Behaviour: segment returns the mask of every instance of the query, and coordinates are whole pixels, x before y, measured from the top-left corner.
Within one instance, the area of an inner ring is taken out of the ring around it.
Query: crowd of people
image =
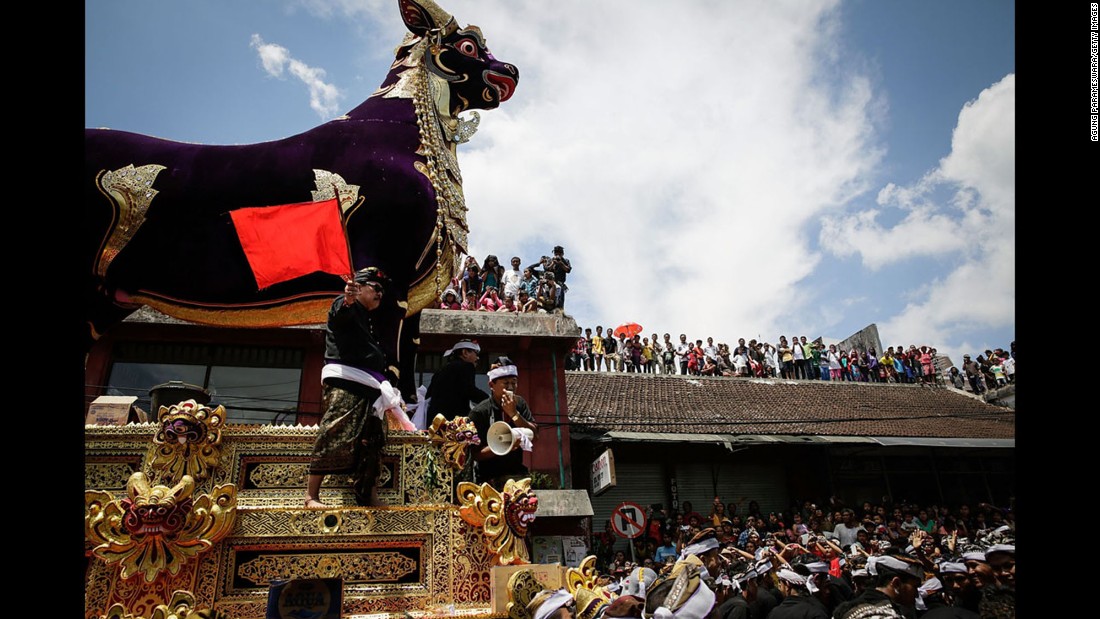
[[[449,286],[441,295],[439,309],[514,313],[563,313],[567,287],[566,280],[572,269],[569,259],[564,256],[564,248],[560,245],[554,247],[550,256],[542,256],[539,261],[521,269],[522,259],[514,255],[510,260],[510,268],[506,270],[495,255],[487,255],[480,266],[475,256],[467,256],[462,272],[452,279]]]
[[[712,337],[690,341],[685,334],[680,334],[678,342],[673,342],[669,333],[665,333],[660,341],[656,332],[649,337],[616,329],[605,331],[601,324],[594,329],[584,328],[584,335],[578,339],[568,360],[567,369],[577,370],[711,376],[725,376],[913,384],[945,384],[979,393],[1015,382],[1015,342],[1006,350],[999,348],[985,351],[972,360],[969,354],[963,356],[963,369],[952,366],[944,377],[937,369],[937,349],[926,345],[890,346],[880,355],[873,347],[842,349],[835,344],[824,345],[820,338],[811,342],[804,336],[780,336],[777,345],[740,338],[734,348],[725,343],[715,344]]]
[[[646,531],[625,551],[616,547],[628,542],[615,537],[609,520],[603,532],[593,536],[591,546],[604,588],[617,594],[637,593],[639,579],[649,579],[650,592],[659,580],[675,573],[687,558],[696,557],[702,582],[714,593],[715,601],[690,617],[673,612],[678,619],[748,617],[754,619],[896,617],[929,619],[1015,616],[1015,518],[1012,508],[987,504],[947,506],[863,502],[859,507],[845,505],[834,496],[820,506],[810,501],[794,501],[787,511],[763,513],[755,501],[724,503],[716,496],[706,516],[694,510],[690,501],[684,501],[681,510],[665,510],[662,505],[649,506]],[[646,615],[610,614],[614,605],[604,610],[608,616],[656,616],[644,588],[638,605],[650,612]],[[745,603],[729,601],[738,596]]]

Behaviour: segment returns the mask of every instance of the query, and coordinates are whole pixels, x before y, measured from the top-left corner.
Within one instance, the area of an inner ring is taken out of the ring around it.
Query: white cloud
[[[583,327],[634,320],[654,331],[731,341],[740,336],[774,339],[780,332],[816,334],[855,313],[878,325],[885,343],[927,343],[951,353],[941,342],[966,340],[971,329],[1014,324],[1014,77],[1010,75],[982,93],[960,111],[950,153],[917,183],[874,186],[870,181],[885,156],[878,125],[889,120],[873,60],[851,56],[839,26],[839,2],[713,2],[468,0],[460,4],[440,0],[461,24],[480,25],[496,58],[518,65],[521,77],[515,96],[499,109],[482,113],[481,132],[460,148],[473,256],[519,254],[528,264],[560,242],[574,263],[567,308]],[[375,24],[392,39],[366,41],[373,52],[396,45],[403,30],[389,0],[299,0],[298,4],[317,15]],[[899,311],[866,281],[905,270],[907,307]],[[822,264],[847,257],[859,258],[842,290],[818,289]],[[873,207],[845,211],[866,195],[874,196]],[[864,299],[852,308],[843,299]]]
[[[1013,326],[1015,319],[1015,132],[1015,77],[1012,73],[983,91],[961,110],[953,135],[951,152],[939,162],[939,166],[909,188],[889,184],[878,193],[879,208],[825,220],[821,236],[822,245],[838,255],[858,254],[868,268],[882,268],[913,259],[924,259],[930,268],[943,269],[940,275],[912,292],[912,300],[901,312],[879,323],[880,333],[889,334],[890,341],[910,343],[956,341],[967,336],[968,331],[981,327]],[[889,208],[903,209],[906,214],[897,224],[885,227],[876,221]],[[975,349],[955,346],[945,350],[958,363],[962,354]]]
[[[476,246],[501,254],[523,247],[525,261],[561,242],[574,263],[568,309],[586,325],[635,320],[651,331],[686,331],[724,341],[743,335],[773,334],[803,323],[786,312],[804,312],[805,297],[793,293],[820,261],[805,230],[826,212],[866,189],[863,179],[882,156],[873,143],[873,119],[880,106],[864,76],[830,65],[834,80],[825,83],[818,75],[834,48],[833,3],[689,3],[609,2],[522,3],[520,10],[503,10],[501,2],[482,2],[463,7],[482,28],[496,57],[519,66],[520,80],[515,97],[500,108],[483,114],[482,131],[460,152],[471,231]]]
[[[266,42],[257,34],[253,34],[250,41],[250,46],[256,49],[264,70],[271,76],[282,79],[285,73],[289,73],[307,86],[310,97],[310,107],[324,120],[329,120],[339,114],[339,103],[342,95],[338,88],[324,81],[326,73],[324,69],[312,67],[301,61],[291,57],[289,50],[280,45]]]

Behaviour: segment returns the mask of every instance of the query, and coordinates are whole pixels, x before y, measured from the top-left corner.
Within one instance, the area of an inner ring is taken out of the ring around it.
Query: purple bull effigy
[[[458,27],[456,20],[430,0],[397,0],[408,31],[383,82],[367,100],[344,115],[305,132],[279,140],[247,145],[206,145],[186,143],[110,129],[85,129],[87,227],[86,264],[91,276],[86,291],[87,345],[144,304],[175,318],[204,324],[242,328],[321,323],[334,295],[341,292],[346,275],[331,267],[318,231],[334,222],[346,240],[345,263],[351,270],[374,266],[383,270],[393,283],[376,323],[385,351],[401,378],[401,392],[411,394],[420,310],[431,305],[450,281],[467,246],[466,209],[455,149],[475,132],[479,116],[459,117],[465,110],[492,109],[512,97],[519,77],[517,68],[492,57],[477,26]],[[268,255],[297,262],[282,266],[283,277],[264,278],[249,243],[268,244]],[[266,227],[244,230],[246,222],[266,220]],[[239,217],[259,207],[261,218]],[[294,212],[296,219],[281,219],[283,213]]]

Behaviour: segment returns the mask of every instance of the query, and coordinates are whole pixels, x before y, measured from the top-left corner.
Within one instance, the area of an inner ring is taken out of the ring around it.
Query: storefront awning
[[[588,492],[583,489],[561,489],[555,490],[541,489],[532,491],[538,499],[537,518],[558,517],[582,517],[594,515]]]
[[[874,437],[875,441],[884,446],[919,446],[973,448],[1015,448],[1015,439],[950,438],[922,437]]]
[[[1015,439],[950,438],[928,437],[883,437],[804,435],[714,434],[692,433],[657,433],[618,431],[611,431],[605,433],[588,436],[589,440],[602,443],[613,442],[705,443],[725,445],[730,448],[740,445],[812,444],[816,445],[833,444],[875,444],[885,446],[915,446],[977,448],[1015,448]],[[575,438],[582,438],[578,432]]]

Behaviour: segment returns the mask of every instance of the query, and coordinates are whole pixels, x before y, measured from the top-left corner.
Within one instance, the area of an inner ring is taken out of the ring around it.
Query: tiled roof
[[[571,425],[579,430],[671,433],[689,433],[954,438],[971,439],[1015,439],[1015,410],[994,405],[951,388],[914,385],[715,377],[695,377],[646,374],[566,371],[567,400]]]

